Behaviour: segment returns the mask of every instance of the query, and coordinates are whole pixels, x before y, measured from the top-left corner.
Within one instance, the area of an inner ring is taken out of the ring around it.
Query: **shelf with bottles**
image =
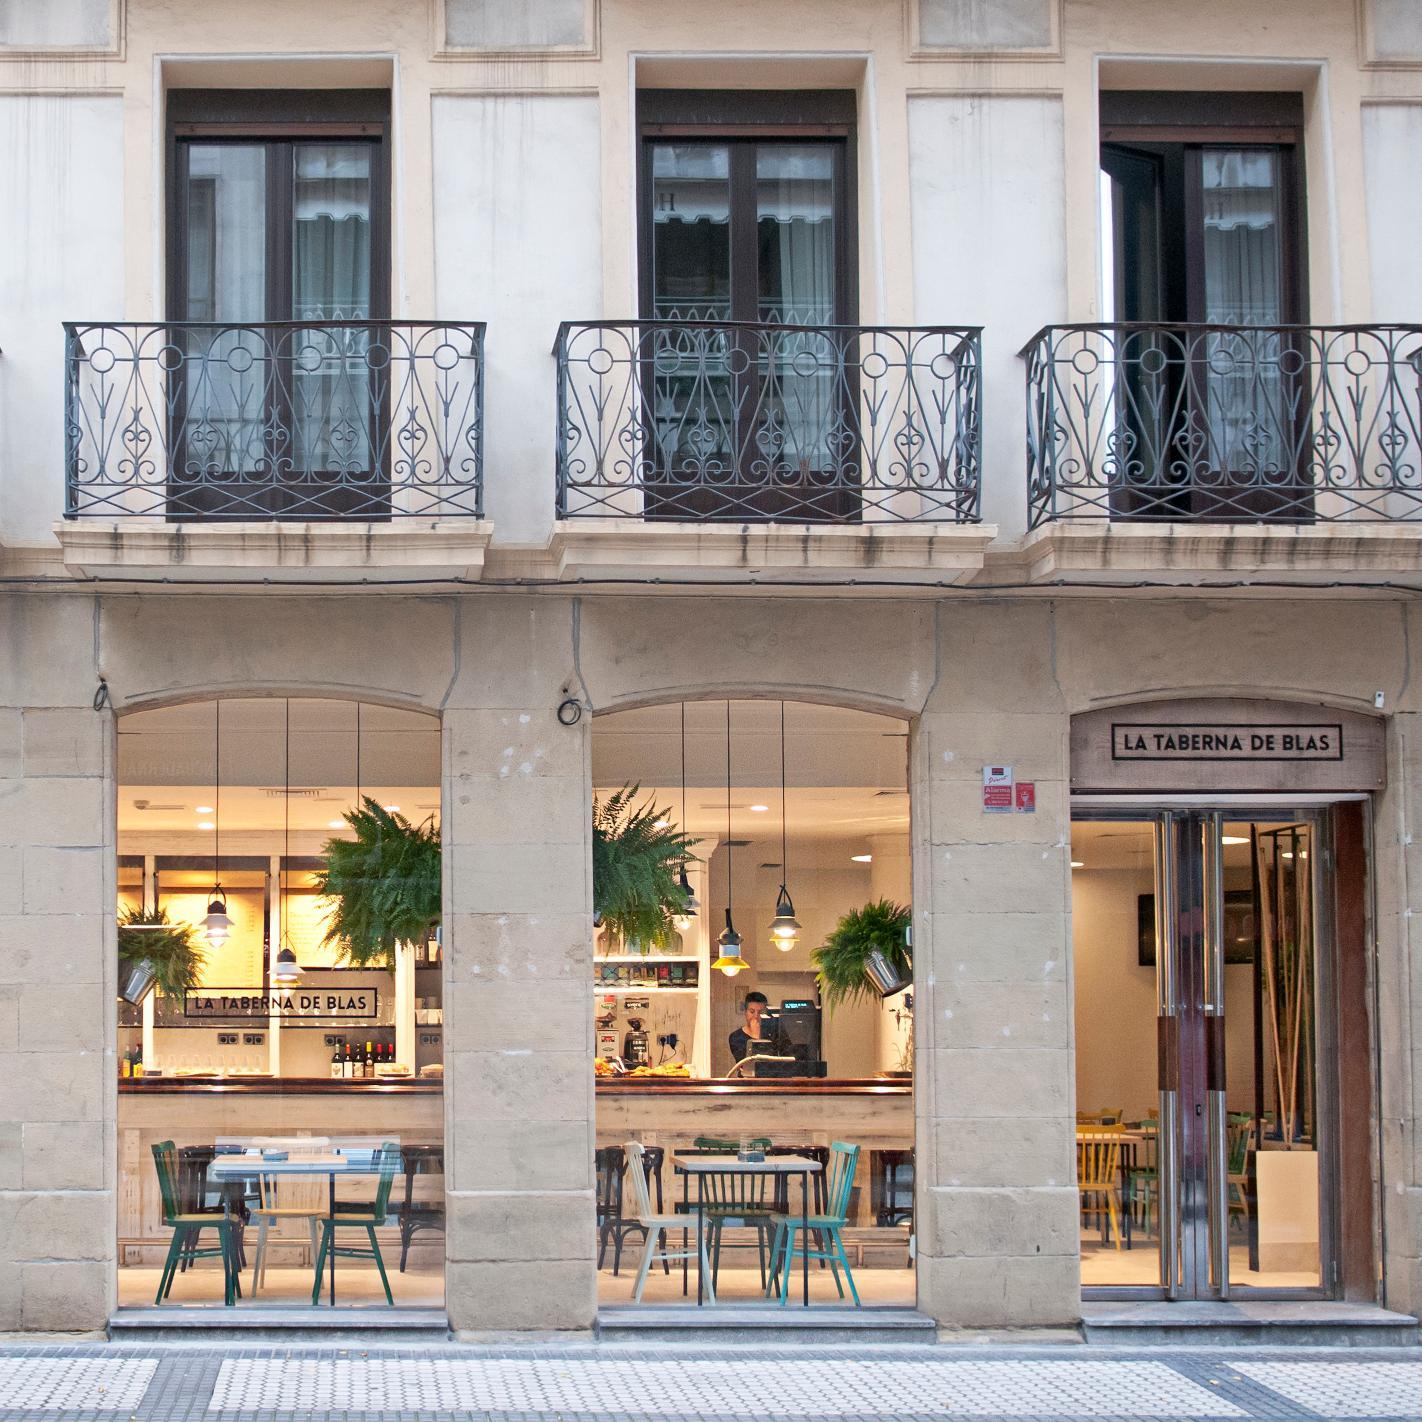
[[[678,994],[695,995],[699,989],[695,986],[660,986],[654,985],[611,987],[601,984],[593,984],[593,990],[596,995],[605,996],[641,995],[650,993],[663,994]]]

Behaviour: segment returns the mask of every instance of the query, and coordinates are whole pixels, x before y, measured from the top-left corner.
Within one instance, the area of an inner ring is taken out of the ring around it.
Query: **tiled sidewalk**
[[[530,1346],[499,1349],[452,1345],[418,1349],[86,1344],[0,1348],[0,1422],[254,1422],[257,1418],[297,1422],[463,1422],[467,1419],[535,1419],[540,1422],[796,1419],[1106,1419],[1320,1418],[1415,1419],[1422,1416],[1422,1352],[1294,1349],[1117,1351],[1089,1346],[1040,1348],[920,1346],[708,1348],[679,1344]]]

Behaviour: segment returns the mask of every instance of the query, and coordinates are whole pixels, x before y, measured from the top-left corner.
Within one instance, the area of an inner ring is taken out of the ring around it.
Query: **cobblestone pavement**
[[[785,1418],[855,1422],[859,1419],[1091,1419],[1095,1422],[1230,1418],[1422,1419],[1422,1350],[1176,1348],[1151,1350],[1065,1345],[1033,1348],[900,1345],[713,1347],[689,1343],[647,1344],[383,1347],[213,1346],[155,1343],[0,1346],[0,1422],[389,1422],[514,1422],[633,1422],[725,1422]]]

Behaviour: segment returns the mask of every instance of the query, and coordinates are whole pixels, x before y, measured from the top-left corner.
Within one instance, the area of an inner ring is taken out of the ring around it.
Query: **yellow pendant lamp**
[[[726,926],[717,939],[721,953],[712,964],[713,968],[732,978],[750,966],[741,954],[742,938],[735,930],[732,915],[733,879],[733,850],[731,840],[731,743],[730,705],[729,699],[726,703],[726,802],[727,904],[725,912]]]

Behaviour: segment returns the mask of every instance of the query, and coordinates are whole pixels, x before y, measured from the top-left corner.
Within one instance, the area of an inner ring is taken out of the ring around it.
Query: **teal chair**
[[[155,1304],[162,1304],[169,1293],[180,1262],[204,1258],[220,1258],[223,1264],[224,1306],[233,1306],[238,1291],[235,1237],[231,1218],[225,1206],[222,1212],[183,1212],[179,1210],[178,1179],[178,1153],[172,1140],[152,1144],[152,1150],[161,1194],[164,1225],[174,1230],[155,1298]],[[215,1229],[218,1236],[218,1247],[197,1247],[203,1229]]]
[[[372,1259],[376,1264],[388,1304],[393,1307],[393,1297],[375,1231],[386,1224],[393,1179],[401,1164],[401,1155],[397,1144],[385,1142],[376,1154],[373,1165],[378,1181],[375,1198],[370,1206],[337,1203],[336,1213],[320,1218],[321,1236],[316,1260],[312,1299],[313,1305],[319,1303],[324,1270],[330,1257],[349,1259]],[[364,1230],[370,1247],[337,1244],[337,1229]]]
[[[790,1282],[797,1256],[829,1263],[840,1298],[845,1295],[839,1272],[841,1267],[855,1305],[862,1306],[844,1248],[842,1231],[846,1225],[860,1147],[837,1141],[831,1145],[829,1163],[826,1172],[826,1211],[822,1214],[811,1214],[806,1221],[792,1213],[774,1216],[775,1234],[771,1252],[772,1272],[766,1292],[770,1294],[779,1278],[781,1305],[787,1304]],[[814,1236],[819,1248],[812,1247],[810,1236]]]

